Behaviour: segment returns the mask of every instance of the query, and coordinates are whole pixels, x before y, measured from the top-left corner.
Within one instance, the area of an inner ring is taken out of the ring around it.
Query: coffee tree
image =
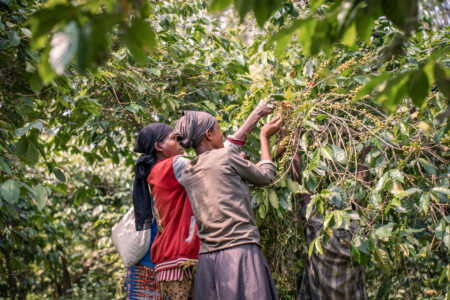
[[[253,189],[253,202],[261,233],[263,247],[281,298],[295,298],[298,292],[305,257],[315,251],[319,253],[334,230],[356,222],[359,226],[350,245],[352,259],[364,265],[369,298],[427,298],[442,299],[448,297],[450,234],[450,220],[448,216],[449,172],[448,99],[448,29],[444,16],[434,13],[448,3],[413,1],[268,1],[263,5],[257,1],[103,1],[0,1],[0,73],[0,217],[0,298],[123,298],[125,271],[109,239],[111,228],[130,207],[133,165],[137,155],[131,151],[139,129],[151,122],[174,123],[184,109],[204,110],[216,115],[224,132],[234,132],[261,99],[269,99],[285,119],[283,132],[272,143],[278,171],[275,183],[267,187]],[[324,218],[322,233],[310,246],[305,244],[303,211],[307,216],[320,212]],[[253,162],[259,158],[257,129],[249,138],[243,150]],[[231,3],[237,10],[229,9],[222,13]]]

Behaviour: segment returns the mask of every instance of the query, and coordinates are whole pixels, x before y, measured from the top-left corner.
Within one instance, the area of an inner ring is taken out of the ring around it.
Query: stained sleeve
[[[245,145],[245,141],[242,141],[237,139],[232,135],[228,135],[230,136],[227,136],[225,143],[224,141],[224,146],[226,147],[230,147],[236,149],[238,151],[241,146]]]
[[[242,158],[236,149],[231,149],[227,151],[230,165],[243,179],[250,183],[255,185],[262,186],[267,185],[273,182],[275,175],[276,167],[274,163],[268,160],[264,160],[259,162],[258,164],[254,164],[246,159]]]
[[[183,171],[186,166],[190,161],[190,160],[180,155],[180,156],[175,157],[173,161],[173,167],[175,176],[178,181],[182,186],[183,184],[182,179],[182,175]]]

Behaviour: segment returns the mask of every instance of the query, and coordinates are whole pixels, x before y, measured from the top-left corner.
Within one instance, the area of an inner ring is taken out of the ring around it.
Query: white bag
[[[112,228],[112,233],[111,238],[125,266],[127,267],[135,265],[145,256],[149,249],[151,240],[151,229],[140,231],[136,231],[135,226],[134,208],[132,207],[121,220],[121,221]]]

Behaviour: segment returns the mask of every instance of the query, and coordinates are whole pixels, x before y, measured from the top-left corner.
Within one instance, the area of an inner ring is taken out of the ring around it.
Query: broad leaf
[[[12,179],[10,179],[2,184],[1,183],[0,191],[1,195],[3,198],[5,200],[11,204],[12,204],[16,203],[19,198],[20,194],[20,188],[16,181]]]
[[[77,23],[74,21],[72,21],[61,31],[54,35],[51,41],[51,47],[48,60],[53,69],[55,70],[56,74],[61,75],[64,71],[66,66],[71,60],[73,58],[78,46],[79,35]]]
[[[144,64],[146,61],[146,55],[151,53],[155,50],[156,46],[156,34],[144,20],[138,18],[134,18],[130,27],[127,32],[125,37],[125,41],[127,45],[137,62]]]
[[[47,189],[42,185],[40,184],[34,188],[34,193],[36,201],[37,205],[42,208],[46,203],[48,199]]]
[[[428,78],[422,69],[419,69],[411,75],[408,85],[408,91],[409,95],[412,99],[415,105],[421,107],[425,100],[425,99],[428,94],[429,90],[429,85]]]
[[[271,206],[275,208],[276,209],[280,208],[279,207],[279,203],[277,193],[273,190],[269,190],[269,199]]]

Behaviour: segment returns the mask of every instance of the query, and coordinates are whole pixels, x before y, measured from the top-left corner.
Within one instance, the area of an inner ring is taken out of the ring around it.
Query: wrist
[[[266,135],[268,134],[266,133],[261,132],[260,135],[260,140],[269,140],[270,136]]]

